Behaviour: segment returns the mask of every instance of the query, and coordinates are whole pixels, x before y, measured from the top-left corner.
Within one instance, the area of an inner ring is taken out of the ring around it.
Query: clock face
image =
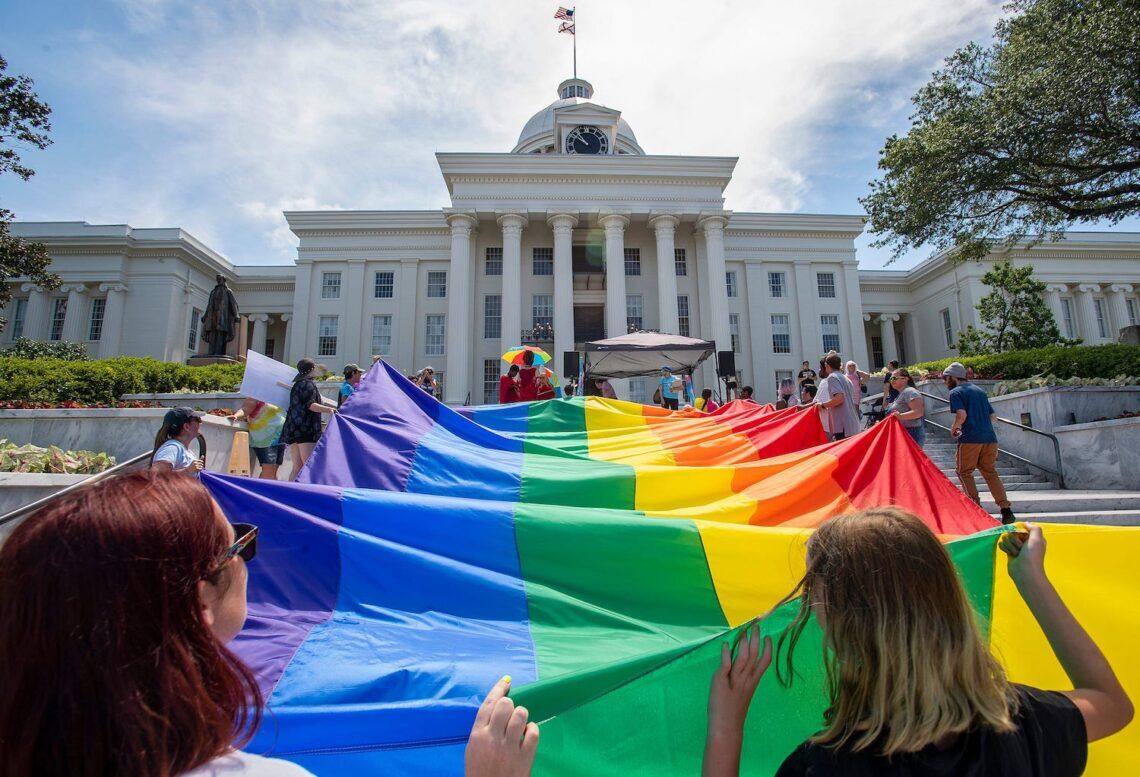
[[[607,135],[597,127],[589,126],[579,126],[570,131],[566,137],[565,152],[569,154],[604,154],[608,153],[609,140]]]

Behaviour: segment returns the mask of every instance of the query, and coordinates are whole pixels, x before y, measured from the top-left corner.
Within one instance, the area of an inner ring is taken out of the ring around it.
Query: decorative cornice
[[[514,195],[497,193],[493,195],[485,194],[453,195],[452,201],[487,202],[530,202],[541,203],[545,201],[562,202],[594,201],[605,202],[657,202],[718,205],[722,203],[722,197],[662,197],[635,195],[603,194],[538,194]]]
[[[725,230],[727,237],[737,238],[741,237],[762,238],[774,238],[785,239],[789,238],[802,239],[850,240],[854,237],[843,233],[819,231],[787,230],[789,231],[738,229],[730,226]]]
[[[48,243],[48,250],[51,255],[113,255],[124,256],[132,252],[128,246],[122,245],[115,247],[108,247],[56,246]],[[43,242],[42,239],[37,242]]]
[[[247,283],[242,283],[239,281],[235,286],[235,290],[243,292],[291,292],[295,290],[295,283],[286,282],[280,283],[259,283],[255,282]]]
[[[763,247],[749,247],[735,246],[726,244],[726,253],[771,254],[783,253],[796,254],[840,254],[849,256],[855,253],[854,249],[842,248],[786,247],[773,248]],[[765,256],[763,257],[755,257],[755,261],[784,261]]]
[[[348,253],[353,252],[364,253],[374,257],[379,251],[412,251],[435,250],[446,252],[450,251],[450,240],[434,244],[378,246],[324,247],[300,247],[297,252],[307,254],[336,253]],[[376,257],[375,261],[396,261],[393,259],[385,259]],[[314,260],[306,259],[307,263]]]
[[[391,236],[395,237],[424,236],[432,236],[449,235],[449,230],[446,225],[439,228],[404,229],[377,229],[373,228],[353,230],[344,229],[334,230],[319,230],[299,229],[293,231],[300,237],[346,237],[369,236]]]
[[[591,185],[644,185],[651,180],[654,185],[707,186],[720,188],[723,181],[719,179],[707,178],[677,178],[661,177],[648,172],[645,176],[630,177],[584,174],[578,175],[540,175],[518,176],[489,175],[485,176],[455,176],[450,179],[453,184],[534,184],[579,185],[587,182]]]

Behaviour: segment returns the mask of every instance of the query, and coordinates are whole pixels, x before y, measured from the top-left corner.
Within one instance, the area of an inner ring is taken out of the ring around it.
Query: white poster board
[[[244,396],[262,401],[284,409],[288,407],[290,393],[296,369],[250,349],[246,355],[246,367],[240,391]]]

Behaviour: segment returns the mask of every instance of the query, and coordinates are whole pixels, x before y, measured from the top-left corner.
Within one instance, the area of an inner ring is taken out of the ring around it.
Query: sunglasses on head
[[[219,560],[210,574],[211,577],[225,567],[235,556],[239,556],[247,563],[253,560],[256,555],[256,541],[259,531],[258,527],[247,523],[232,523],[236,539]]]

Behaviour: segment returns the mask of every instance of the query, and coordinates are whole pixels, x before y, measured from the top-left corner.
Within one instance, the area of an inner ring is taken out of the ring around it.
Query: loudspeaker
[[[736,372],[735,363],[735,353],[731,350],[717,352],[717,361],[718,365],[717,372],[719,377],[734,377]]]
[[[577,379],[580,367],[580,353],[576,351],[563,352],[563,367],[562,380]]]

